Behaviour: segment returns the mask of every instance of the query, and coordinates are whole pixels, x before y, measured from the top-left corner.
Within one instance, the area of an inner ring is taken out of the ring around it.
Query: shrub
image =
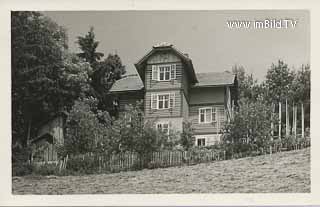
[[[12,176],[23,176],[27,175],[32,174],[33,170],[33,166],[30,164],[26,162],[19,162],[17,163],[13,163],[12,168]]]

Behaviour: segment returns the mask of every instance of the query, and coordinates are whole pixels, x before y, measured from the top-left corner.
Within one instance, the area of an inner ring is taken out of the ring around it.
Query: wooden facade
[[[60,113],[47,121],[44,123],[42,123],[35,138],[31,140],[31,144],[34,146],[33,149],[31,159],[34,162],[46,162],[57,161],[58,158],[56,146],[58,145],[62,145],[64,142],[64,128],[66,115],[64,113]]]
[[[198,79],[189,56],[175,49],[172,45],[165,44],[158,46],[154,46],[151,52],[144,56],[139,62],[135,64],[138,73],[143,83],[144,88],[141,90],[136,90],[135,93],[140,95],[134,96],[131,91],[122,90],[124,94],[128,94],[126,98],[120,100],[120,108],[124,109],[123,105],[134,102],[137,97],[141,98],[141,92],[143,95],[145,117],[155,119],[159,122],[170,123],[171,127],[178,131],[182,130],[183,121],[190,121],[194,127],[197,139],[205,139],[205,145],[210,145],[215,143],[221,137],[222,129],[226,121],[230,120],[232,116],[232,97],[231,93],[236,90],[229,90],[235,86],[235,77],[231,74],[226,73],[218,76],[220,77],[216,83],[205,76],[204,82]],[[199,117],[200,117],[199,110],[202,108],[208,108],[212,111],[210,123],[201,123]],[[223,79],[225,75],[229,78]],[[117,91],[120,90],[116,88],[113,90]],[[210,74],[214,79],[214,75]],[[196,139],[196,146],[198,142]]]

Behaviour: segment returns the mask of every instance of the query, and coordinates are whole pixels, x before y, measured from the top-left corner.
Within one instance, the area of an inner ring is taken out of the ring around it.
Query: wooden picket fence
[[[49,164],[55,166],[60,173],[62,170],[79,171],[84,174],[91,173],[108,173],[133,170],[138,170],[146,168],[152,169],[155,168],[160,168],[185,165],[192,165],[202,163],[218,161],[230,159],[236,159],[251,156],[265,155],[285,151],[296,150],[306,148],[310,146],[310,139],[301,142],[288,144],[284,143],[276,143],[260,148],[253,149],[249,151],[237,153],[226,152],[225,150],[217,149],[211,149],[201,148],[188,151],[178,150],[172,151],[166,150],[153,152],[147,155],[139,155],[138,153],[130,152],[126,152],[110,155],[102,153],[89,153],[71,156],[67,156],[61,160],[50,162],[38,162],[34,164],[41,165]]]

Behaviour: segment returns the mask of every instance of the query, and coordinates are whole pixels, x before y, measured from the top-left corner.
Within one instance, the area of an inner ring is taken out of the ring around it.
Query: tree
[[[11,31],[12,79],[12,119],[13,143],[18,142],[26,144],[34,131],[34,123],[41,121],[45,117],[55,112],[61,104],[59,102],[59,95],[58,84],[61,71],[59,68],[63,67],[63,57],[67,47],[66,42],[67,37],[64,29],[56,24],[50,19],[42,15],[38,12],[19,12],[11,12]]]
[[[263,99],[259,98],[258,100],[254,102],[248,101],[244,101],[240,102],[240,110],[235,113],[233,118],[230,122],[226,124],[225,129],[224,141],[228,143],[232,143],[237,144],[243,143],[243,142],[251,144],[255,144],[259,146],[262,146],[270,140],[271,133],[270,124],[275,121],[270,117],[271,110],[267,103]]]
[[[25,147],[31,138],[35,136],[37,131],[37,125],[47,119],[59,112],[71,109],[75,100],[80,97],[84,97],[90,89],[90,75],[92,70],[89,64],[82,61],[74,55],[67,52],[67,36],[65,30],[50,19],[38,12],[12,12],[11,20],[12,24],[12,106],[12,142],[15,147],[17,142],[21,143]]]
[[[96,95],[100,101],[100,108],[104,109],[108,109],[111,108],[112,104],[110,96],[107,92],[109,91],[115,81],[121,78],[123,74],[125,74],[126,70],[124,65],[122,65],[122,62],[120,58],[117,54],[111,55],[113,54],[109,54],[107,58],[102,61],[95,64],[95,69],[92,75],[92,86],[94,89],[96,93]]]
[[[90,63],[92,67],[94,67],[93,63],[94,64],[102,58],[104,54],[99,52],[96,52],[96,50],[99,44],[99,42],[95,40],[94,28],[90,26],[90,30],[84,37],[78,36],[77,44],[78,43],[80,48],[82,52],[78,54],[79,57],[84,59],[85,61]]]
[[[194,129],[191,122],[183,122],[183,130],[181,134],[180,144],[184,147],[184,149],[188,150],[189,149],[193,146],[194,146],[195,138],[194,133]]]
[[[236,74],[238,83],[239,85],[239,97],[237,97],[241,100],[245,99],[247,100],[251,100],[253,101],[257,99],[261,91],[261,89],[256,79],[254,79],[252,74],[248,75],[245,71],[245,67],[236,65],[232,67],[232,70],[233,74]]]
[[[291,85],[294,79],[294,73],[289,69],[288,65],[283,62],[283,61],[279,60],[277,65],[273,64],[272,65],[270,69],[268,71],[266,77],[266,81],[265,83],[268,88],[269,92],[269,93],[273,95],[269,97],[272,99],[269,101],[274,101],[278,102],[283,101],[289,98],[289,93]]]
[[[108,142],[110,138],[109,132],[111,125],[111,120],[107,112],[104,112],[97,109],[97,100],[91,96],[87,98],[82,98],[77,100],[71,110],[68,116],[66,123],[66,136],[63,147],[65,152],[69,154],[81,154],[89,152],[104,151],[110,151],[110,146]]]

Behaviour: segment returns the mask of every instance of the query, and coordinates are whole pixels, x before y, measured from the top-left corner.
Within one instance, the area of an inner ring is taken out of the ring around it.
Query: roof
[[[214,86],[227,85],[231,85],[234,83],[235,75],[229,72],[211,72],[207,73],[197,73],[198,83],[195,84],[194,87],[203,87]]]
[[[155,53],[159,51],[165,51],[169,50],[173,52],[182,59],[187,66],[187,71],[191,80],[192,83],[196,83],[198,82],[193,66],[192,61],[187,54],[183,53],[172,46],[174,45],[164,42],[153,46],[151,50],[135,64],[134,64],[137,69],[138,72],[142,79],[144,79],[144,74],[143,67],[142,67],[148,58]]]
[[[110,90],[110,92],[114,92],[129,91],[137,91],[143,89],[144,87],[143,83],[140,78],[137,74],[129,74],[131,75],[127,75],[116,81],[113,85]]]

